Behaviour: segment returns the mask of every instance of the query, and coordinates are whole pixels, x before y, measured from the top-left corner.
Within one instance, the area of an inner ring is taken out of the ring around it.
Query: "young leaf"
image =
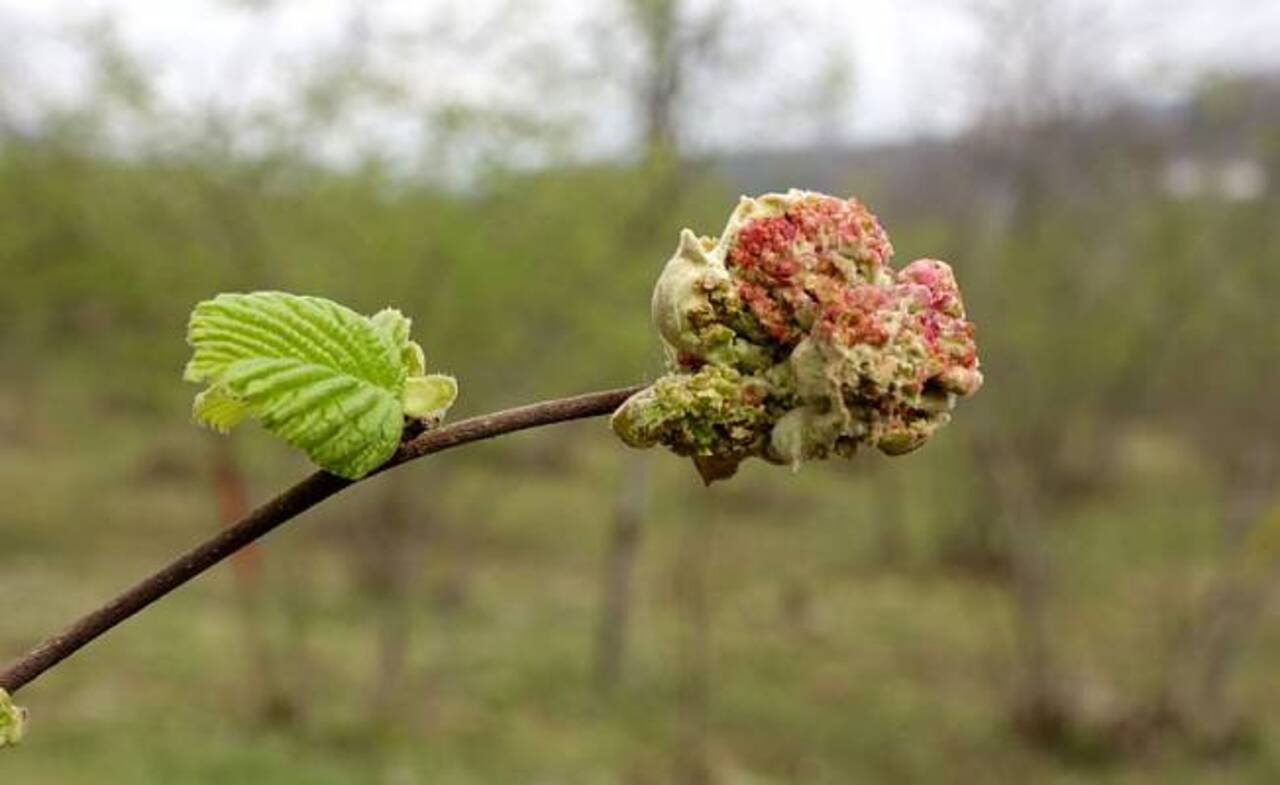
[[[406,415],[440,417],[456,395],[456,384],[449,378],[451,393],[432,397],[433,410],[423,413],[423,374],[422,350],[409,337],[410,320],[391,308],[370,319],[326,299],[275,292],[223,294],[195,306],[189,325],[188,342],[195,351],[183,374],[186,380],[210,385],[196,399],[192,413],[197,421],[223,433],[249,415],[292,445],[302,449],[320,467],[348,479],[359,479],[386,461],[396,449]]]
[[[425,358],[421,347],[415,342],[409,339],[411,321],[397,309],[387,308],[370,318],[374,326],[386,334],[397,348],[405,365],[407,376],[419,376],[425,373]]]
[[[435,419],[442,416],[452,404],[457,395],[457,383],[453,377],[440,374],[410,377],[406,381],[404,397],[404,409],[407,416],[427,420]]]
[[[25,730],[26,710],[13,704],[9,695],[4,689],[0,688],[0,748],[17,744],[22,740]]]
[[[193,406],[193,415],[198,422],[222,434],[226,434],[249,414],[248,407],[240,400],[234,397],[222,387],[211,387],[196,396]]]

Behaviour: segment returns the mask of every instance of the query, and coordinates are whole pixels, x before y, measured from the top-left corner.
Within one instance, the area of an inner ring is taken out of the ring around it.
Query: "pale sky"
[[[82,94],[91,80],[72,31],[96,19],[113,18],[119,36],[152,75],[162,104],[180,111],[197,109],[213,100],[245,104],[280,93],[289,80],[317,66],[317,55],[343,38],[353,0],[278,0],[273,3],[219,0],[0,0],[0,75],[7,75],[6,105],[19,111]],[[739,0],[732,6],[745,16],[761,15],[766,33],[775,20],[794,19],[761,80],[763,94],[784,95],[789,81],[813,76],[818,63],[841,57],[847,62],[852,86],[838,106],[827,107],[827,133],[847,142],[946,132],[962,125],[974,106],[969,70],[979,46],[972,9],[990,0],[791,0]],[[1088,43],[1111,77],[1131,91],[1155,99],[1184,87],[1190,78],[1206,70],[1280,65],[1280,0],[1056,0],[1099,19],[1099,38]],[[417,51],[411,61],[389,63],[408,88],[452,95],[538,100],[529,80],[515,77],[509,62]],[[776,124],[766,130],[735,120],[750,101],[709,90],[695,97],[691,125],[691,137],[704,148],[758,146],[766,134],[769,147],[805,143],[816,132],[812,123]],[[376,32],[419,31],[432,23],[483,41],[502,0],[384,0],[366,3]],[[607,0],[525,0],[514,23],[529,38],[539,38],[572,64],[592,52],[590,19]],[[591,145],[604,152],[623,148],[636,129],[621,97],[603,91],[585,106]],[[370,121],[370,134],[396,126],[393,118]]]

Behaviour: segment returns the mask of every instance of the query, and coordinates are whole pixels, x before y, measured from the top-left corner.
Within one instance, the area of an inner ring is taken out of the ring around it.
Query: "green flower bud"
[[[677,250],[664,269],[655,288],[652,303],[652,316],[671,365],[698,365],[709,361],[724,365],[749,369],[762,369],[772,363],[767,350],[751,340],[763,340],[763,334],[751,328],[755,321],[745,312],[713,239],[699,238],[687,229],[682,232]]]
[[[641,448],[661,444],[693,459],[707,481],[730,476],[742,460],[754,456],[795,467],[808,460],[852,455],[859,445],[875,446],[890,456],[915,450],[948,420],[958,398],[973,394],[983,384],[973,337],[950,267],[937,260],[918,260],[895,272],[889,264],[893,246],[873,214],[857,201],[796,190],[741,200],[719,238],[699,237],[687,229],[658,280],[653,297],[653,320],[666,350],[670,373],[626,402],[613,418],[613,428],[628,445]]]
[[[663,443],[678,454],[694,458],[703,473],[731,475],[741,460],[762,453],[777,413],[770,411],[767,403],[771,395],[768,383],[760,377],[745,375],[726,365],[707,365],[695,373],[668,374],[624,403],[613,415],[612,427],[622,440],[631,447],[644,448]]]

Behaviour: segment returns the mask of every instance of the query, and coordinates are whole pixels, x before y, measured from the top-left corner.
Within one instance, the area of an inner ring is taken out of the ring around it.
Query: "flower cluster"
[[[862,444],[896,455],[915,449],[948,420],[957,399],[975,393],[982,383],[975,343],[951,269],[945,262],[922,258],[897,271],[890,266],[891,242],[873,214],[860,201],[795,190],[741,201],[719,238],[698,237],[686,229],[659,279],[653,297],[653,318],[668,355],[669,373],[625,403],[613,417],[613,429],[628,444],[640,448],[662,444],[693,459],[707,482],[732,475],[741,461],[752,456],[789,466],[835,454],[849,456]]]

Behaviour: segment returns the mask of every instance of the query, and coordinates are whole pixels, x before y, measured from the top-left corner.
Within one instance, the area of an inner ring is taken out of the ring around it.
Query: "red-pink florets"
[[[973,394],[982,384],[972,324],[967,320],[952,270],[945,262],[921,258],[896,271],[889,265],[893,246],[877,219],[860,201],[798,191],[742,200],[719,239],[686,233],[655,288],[653,317],[666,345],[673,373],[661,384],[632,399],[615,417],[614,426],[630,445],[661,443],[696,459],[705,476],[722,476],[750,454],[789,464],[851,452],[862,443],[895,455],[916,448],[947,420],[957,398]],[[740,416],[742,407],[752,408],[752,417]]]
[[[756,218],[743,223],[729,248],[724,262],[737,281],[737,292],[755,317],[775,341],[795,343],[811,327],[815,319],[831,307],[839,308],[852,277],[874,283],[887,263],[893,248],[875,216],[858,199],[843,200],[815,194],[789,206],[782,215]]]

